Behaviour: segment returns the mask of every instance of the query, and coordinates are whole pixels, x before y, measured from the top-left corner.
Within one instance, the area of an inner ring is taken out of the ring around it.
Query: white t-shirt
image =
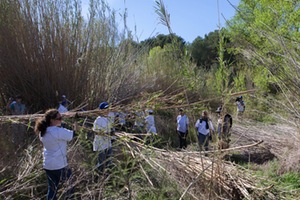
[[[149,115],[145,117],[145,121],[147,133],[152,133],[157,134],[157,131],[156,130],[154,117],[153,115]]]
[[[111,129],[111,125],[108,119],[100,116],[96,118],[93,125],[93,129],[95,132],[99,132],[102,134],[107,134],[107,135],[108,136],[102,135],[95,135],[93,143],[93,151],[99,151],[107,149],[112,147],[111,141],[111,137],[108,135],[109,134]]]
[[[177,118],[177,130],[181,132],[186,133],[186,132],[188,129],[189,120],[187,116],[185,115],[181,116],[183,115],[178,115]]]
[[[144,116],[144,112],[140,111],[136,111],[138,112],[135,112],[135,116],[136,114],[135,119],[134,125],[139,127],[143,127],[144,126],[143,122]]]
[[[126,113],[120,112],[118,113],[119,117],[119,125],[125,125],[126,121],[125,119],[126,117]]]
[[[11,110],[13,115],[21,115],[25,114],[25,104],[23,104],[19,102],[14,101],[10,104],[10,108]]]
[[[214,128],[212,123],[211,120],[208,120],[209,129],[206,129],[206,121],[202,120],[202,123],[200,123],[200,119],[199,118],[196,122],[195,127],[197,128],[198,132],[202,134],[203,135],[205,135],[209,134],[211,128],[212,131],[214,131]]]
[[[73,136],[73,132],[74,131],[63,128],[55,126],[51,126],[47,128],[46,132],[43,137],[40,137],[40,141],[42,142],[44,147],[43,152],[43,168],[49,170],[56,170],[61,169],[67,166],[68,165],[67,160],[67,142],[72,140]]]
[[[60,103],[58,109],[59,113],[63,113],[68,112],[68,109],[64,106],[61,104]]]
[[[243,101],[238,101],[236,102],[237,106],[237,111],[240,112],[244,112],[244,108],[245,104]]]
[[[114,124],[115,118],[115,113],[111,111],[109,111],[108,115],[107,119],[108,118],[110,124]]]

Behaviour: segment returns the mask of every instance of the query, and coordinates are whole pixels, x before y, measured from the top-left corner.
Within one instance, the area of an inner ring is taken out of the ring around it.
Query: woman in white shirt
[[[48,186],[47,199],[56,199],[56,195],[58,190],[58,186],[59,182],[68,179],[69,181],[72,173],[68,167],[67,156],[67,142],[71,141],[74,135],[75,131],[66,129],[61,127],[62,117],[57,109],[51,109],[46,112],[44,116],[36,121],[35,131],[39,136],[40,140],[43,144],[43,168],[46,173],[48,182]],[[66,198],[71,197],[74,191],[73,187],[66,192]],[[78,125],[74,124],[74,129],[76,129]]]
[[[214,128],[212,122],[209,118],[208,116],[208,112],[207,111],[203,111],[201,117],[196,122],[195,127],[198,133],[198,138],[201,151],[202,150],[204,146],[205,151],[209,150],[208,149],[209,142],[210,130],[214,131]]]

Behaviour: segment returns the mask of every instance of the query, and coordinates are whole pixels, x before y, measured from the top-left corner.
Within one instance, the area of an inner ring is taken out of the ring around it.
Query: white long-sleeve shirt
[[[61,169],[67,166],[68,165],[67,158],[67,142],[72,140],[73,136],[73,132],[74,131],[63,128],[55,126],[51,126],[46,129],[46,130],[45,134],[41,137],[40,136],[40,141],[42,142],[44,147],[43,152],[43,168],[49,170],[56,170]]]

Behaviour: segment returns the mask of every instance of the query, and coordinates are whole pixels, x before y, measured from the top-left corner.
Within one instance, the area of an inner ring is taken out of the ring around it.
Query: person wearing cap
[[[68,112],[68,101],[66,97],[66,95],[62,95],[62,100],[59,104],[58,110],[61,114],[62,113]]]
[[[61,114],[62,113],[68,112],[67,103],[66,101],[62,101],[59,105],[58,110]]]
[[[183,109],[181,107],[179,110],[179,115],[177,117],[177,133],[179,137],[180,148],[185,148],[187,147],[187,143],[186,138],[188,133],[189,119],[186,115]]]
[[[9,105],[9,109],[10,109],[12,115],[21,115],[25,114],[26,109],[25,104],[22,103],[23,98],[22,97],[21,95],[17,95],[15,101],[14,101]]]
[[[145,118],[146,129],[147,133],[152,133],[156,135],[157,133],[155,125],[155,121],[153,113],[153,110],[150,109],[146,111],[148,114]]]
[[[243,114],[245,110],[245,102],[243,100],[243,96],[238,96],[240,97],[236,98],[237,112],[237,116],[239,117],[240,115],[240,118]]]
[[[105,167],[111,165],[111,160],[110,158],[112,154],[112,149],[111,136],[110,136],[112,129],[112,125],[107,117],[109,112],[109,105],[107,102],[103,102],[99,104],[99,108],[102,112],[101,115],[96,118],[93,124],[93,130],[97,133],[94,138],[93,145],[93,151],[95,152],[99,152],[97,160],[97,167],[100,173],[104,172]]]
[[[232,117],[231,115],[227,113],[224,115],[222,115],[222,106],[219,106],[216,111],[218,114],[217,130],[219,139],[221,140],[219,146],[221,149],[230,147],[229,146],[230,140],[230,130],[232,126]]]

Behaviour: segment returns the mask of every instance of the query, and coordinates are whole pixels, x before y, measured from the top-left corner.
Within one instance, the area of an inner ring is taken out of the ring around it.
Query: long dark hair
[[[207,111],[203,111],[200,118],[200,122],[201,124],[203,120],[204,121],[206,122],[206,129],[209,129],[208,119],[209,120],[208,116],[208,112]]]
[[[36,121],[35,126],[35,133],[38,134],[40,133],[41,137],[44,136],[45,133],[48,126],[50,126],[51,120],[52,119],[56,119],[59,112],[57,109],[51,109],[47,110],[44,116]]]

